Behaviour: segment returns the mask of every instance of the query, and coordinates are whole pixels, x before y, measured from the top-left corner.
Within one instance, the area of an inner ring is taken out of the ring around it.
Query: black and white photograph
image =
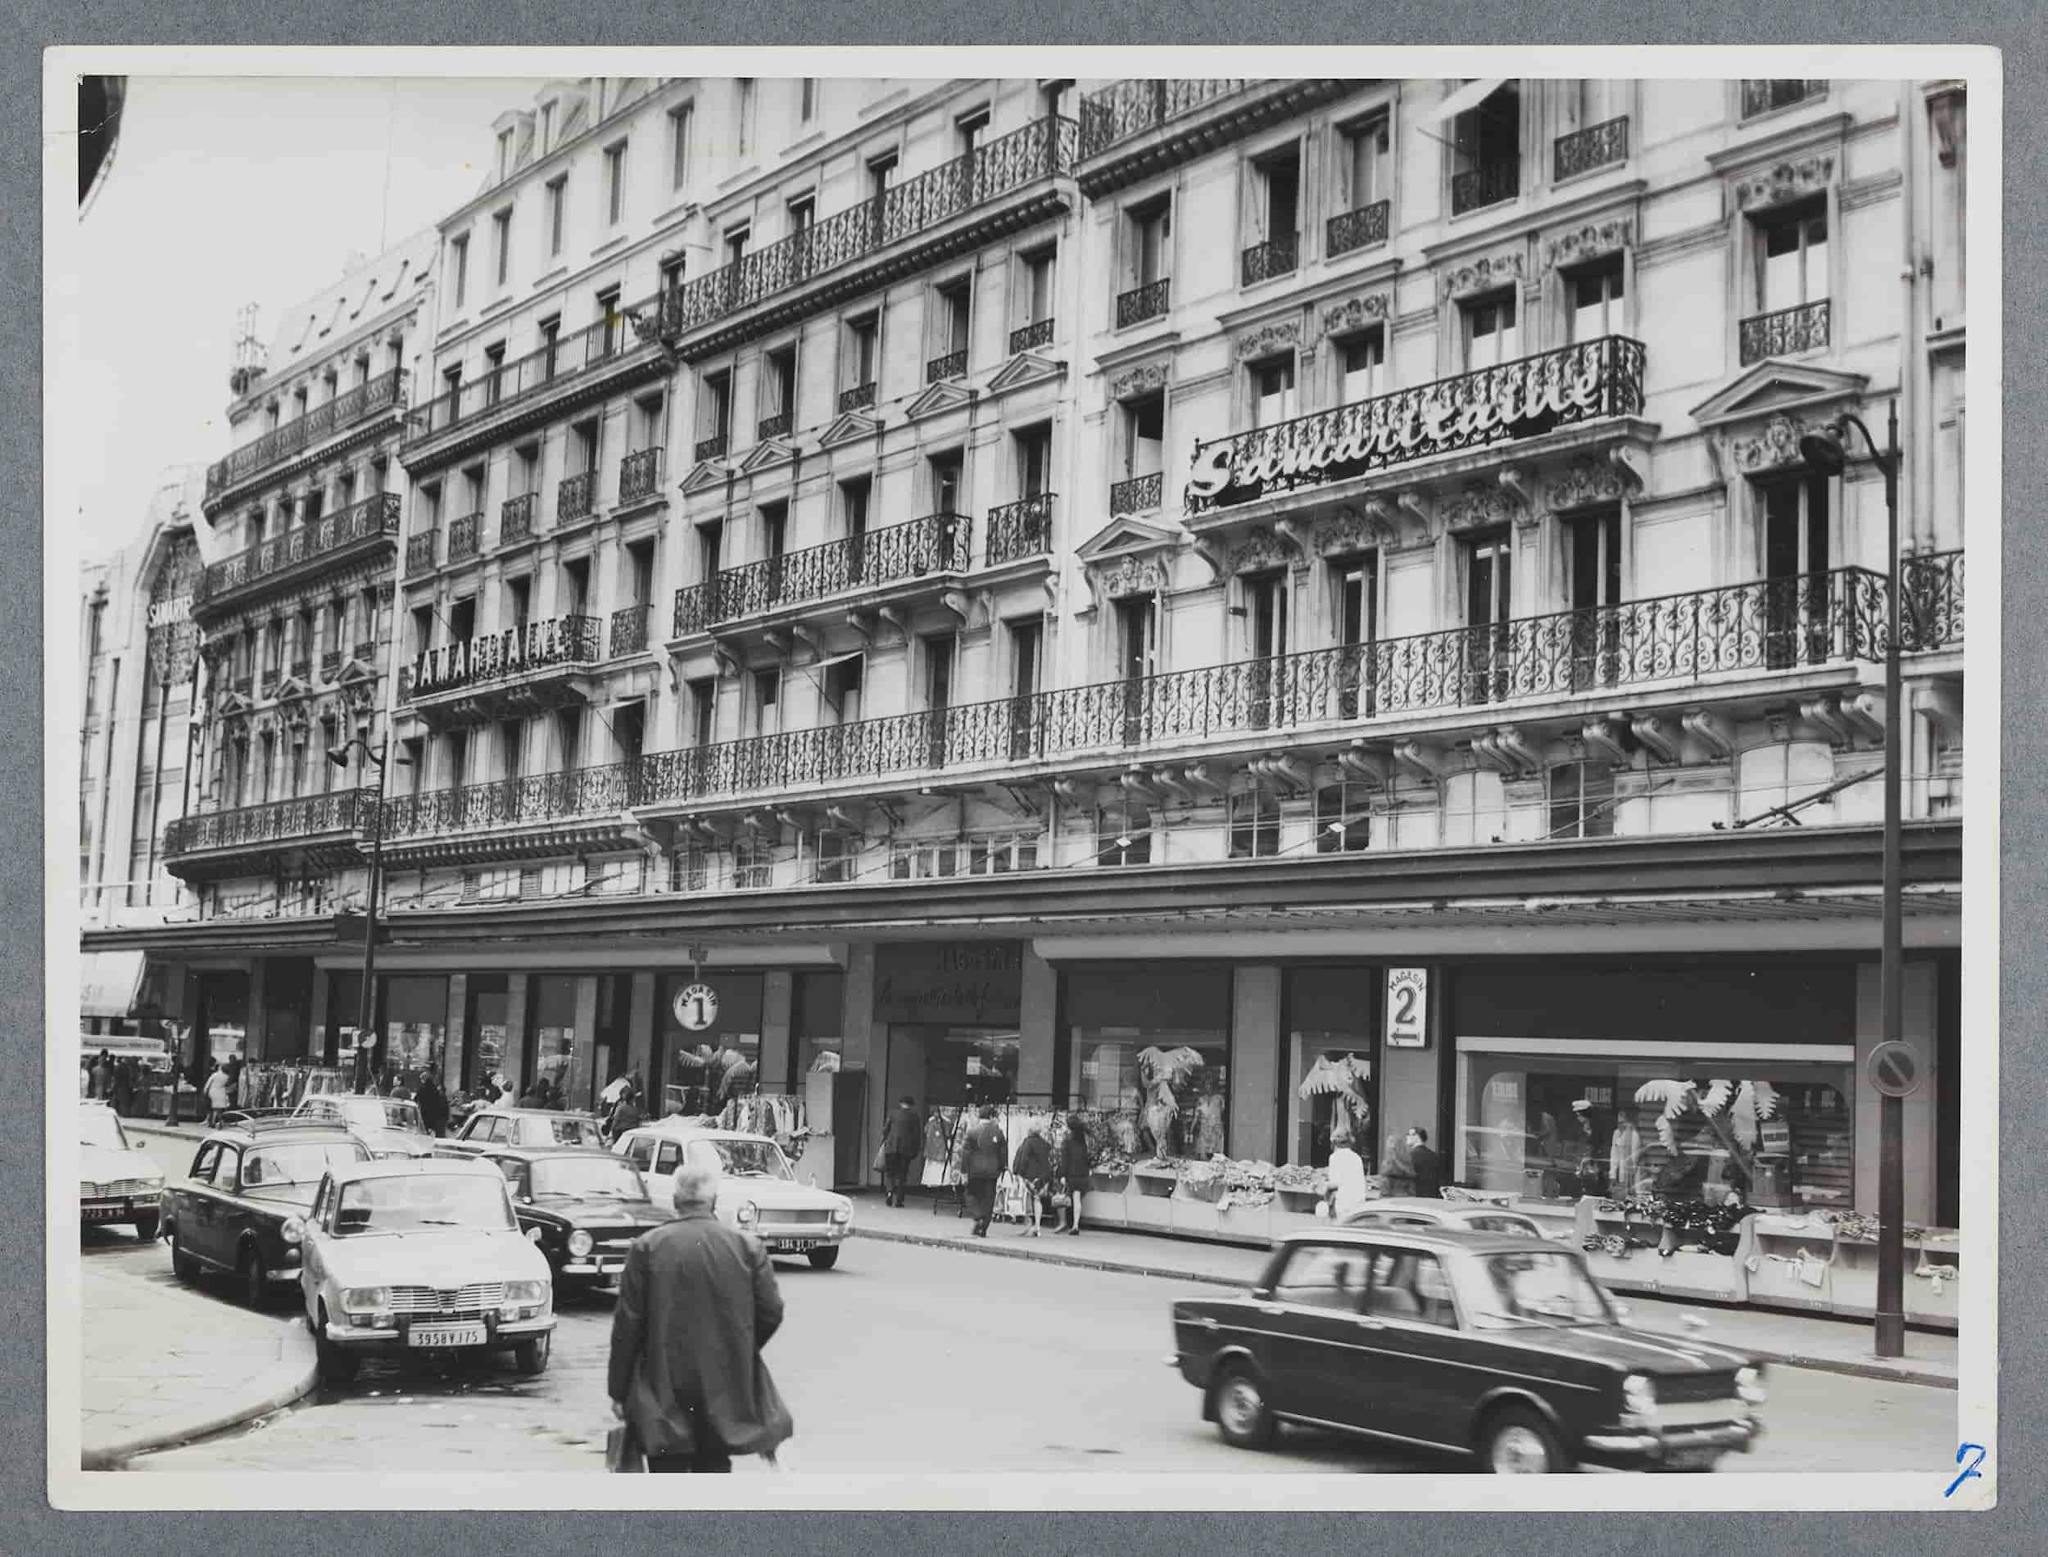
[[[49,1496],[70,1508],[1990,1508],[1997,1500],[2000,64],[1988,49],[397,50],[56,50],[46,80],[81,130],[47,166]]]

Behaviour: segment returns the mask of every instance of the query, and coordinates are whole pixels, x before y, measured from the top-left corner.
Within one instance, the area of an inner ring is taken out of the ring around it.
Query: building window
[[[962,376],[967,370],[972,294],[971,278],[964,277],[934,287],[934,296],[937,303],[927,364],[927,383]]]
[[[1388,122],[1385,113],[1339,128],[1339,181],[1338,198],[1343,212],[1362,212],[1388,199],[1391,193],[1388,163],[1389,139]]]
[[[459,310],[466,305],[467,267],[469,236],[463,233],[450,241],[450,282],[455,307]]]
[[[1338,396],[1340,404],[1352,404],[1378,396],[1386,391],[1386,378],[1384,368],[1384,331],[1376,328],[1345,338],[1336,343],[1336,359],[1339,376]]]
[[[797,380],[797,345],[793,342],[766,353],[763,380],[762,416],[758,434],[760,438],[785,437],[792,431]]]
[[[816,116],[818,105],[818,78],[800,78],[798,102],[798,118],[800,126],[808,126]]]
[[[537,148],[538,153],[543,155],[553,148],[556,106],[556,101],[550,100],[541,105],[541,117]]]
[[[1508,81],[1475,106],[1455,118],[1453,132],[1452,215],[1456,215],[1516,198],[1519,192],[1521,103],[1518,85]]]
[[[1229,857],[1233,859],[1269,857],[1278,854],[1280,846],[1280,803],[1277,795],[1257,788],[1230,796],[1229,802]]]
[[[1565,273],[1563,277],[1570,308],[1570,339],[1576,343],[1624,333],[1624,269],[1621,255],[1615,254],[1595,264]]]
[[[1253,163],[1249,192],[1251,205],[1246,226],[1246,238],[1241,260],[1241,283],[1248,286],[1295,271],[1298,260],[1300,193],[1300,145],[1295,141],[1279,151],[1261,157]]]
[[[930,456],[927,463],[931,501],[930,513],[942,515],[960,514],[964,475],[964,456],[961,450],[955,449]]]
[[[1517,298],[1512,290],[1466,301],[1461,307],[1466,369],[1470,371],[1497,366],[1519,356],[1519,336],[1517,322]]]
[[[725,231],[722,241],[724,262],[729,265],[737,265],[746,255],[750,239],[750,225],[743,224]]]
[[[692,746],[700,749],[710,746],[714,740],[717,688],[716,678],[705,677],[691,680],[688,684],[688,700]]]
[[[1140,477],[1154,475],[1163,469],[1164,396],[1162,391],[1155,391],[1122,403],[1123,450],[1122,463],[1126,477]]]
[[[608,223],[616,227],[624,218],[626,193],[625,180],[627,142],[622,140],[607,147],[603,154],[607,217]]]
[[[512,213],[509,208],[493,214],[493,264],[495,283],[500,289],[508,283]]]
[[[1549,824],[1546,836],[1551,839],[1575,839],[1613,836],[1614,830],[1614,781],[1612,768],[1605,764],[1580,762],[1553,766],[1549,771]]]
[[[598,318],[602,325],[601,351],[604,357],[609,357],[620,349],[623,343],[623,316],[620,311],[621,289],[615,285],[597,293],[595,297]]]
[[[870,159],[867,164],[868,181],[870,200],[882,201],[896,182],[899,164],[899,157],[892,152]]]
[[[845,347],[841,367],[841,411],[873,406],[875,397],[875,376],[879,319],[879,314],[870,313],[846,321]]]
[[[668,115],[671,162],[671,185],[673,192],[684,189],[689,175],[694,124],[694,104],[686,103],[670,110]]]
[[[705,373],[702,378],[703,393],[699,398],[699,425],[696,455],[699,460],[723,456],[728,451],[731,413],[731,369]]]
[[[561,322],[560,315],[551,315],[538,322],[539,352],[541,359],[541,375],[544,382],[552,379],[557,371]]]
[[[785,231],[789,237],[799,237],[814,226],[816,203],[815,194],[808,193],[788,200],[785,207]]]
[[[1022,306],[1020,324],[1026,325],[1050,321],[1052,317],[1057,253],[1055,245],[1048,245],[1019,256],[1024,281],[1020,289]],[[1044,344],[1041,340],[1029,344]]]
[[[1259,360],[1249,365],[1247,370],[1252,398],[1252,426],[1265,427],[1289,420],[1295,415],[1295,362],[1290,352]]]
[[[1121,329],[1167,313],[1170,301],[1171,229],[1171,195],[1163,195],[1130,208],[1125,219],[1123,268],[1116,313],[1116,326]]]
[[[1013,436],[1017,454],[1018,488],[1019,497],[1027,499],[1042,496],[1048,489],[1052,452],[1052,429],[1049,423],[1020,430]]]
[[[1827,217],[1824,205],[1815,204],[1775,212],[1755,223],[1756,285],[1760,311],[1771,312],[1825,299],[1829,294],[1827,263]]]
[[[852,881],[856,877],[860,840],[854,835],[840,830],[823,830],[814,835],[814,854],[816,862],[814,880],[823,884],[837,884]]]
[[[1117,867],[1149,864],[1152,859],[1152,818],[1147,807],[1136,801],[1124,801],[1099,808],[1096,819],[1096,864],[1104,866]]]
[[[514,131],[509,128],[498,133],[498,177],[500,181],[508,178],[513,170],[514,156]]]
[[[773,885],[774,850],[772,844],[760,841],[734,843],[733,852],[733,887],[737,890],[754,890],[765,889]]]
[[[567,174],[563,173],[546,184],[547,253],[550,258],[559,257],[563,251],[566,201]]]
[[[1341,782],[1318,787],[1315,793],[1315,848],[1317,853],[1359,852],[1368,849],[1370,842],[1370,790],[1360,784]]]
[[[827,666],[822,686],[822,694],[837,723],[842,725],[858,723],[861,717],[862,697],[864,681],[864,656],[856,653],[832,662]]]
[[[1053,79],[1042,83],[1040,89],[1040,117],[1056,119],[1064,116],[1067,98],[1075,83],[1070,79]]]
[[[757,91],[756,78],[737,78],[735,93],[735,142],[738,155],[744,159],[753,149],[753,124]]]
[[[1825,97],[1828,85],[1827,80],[1792,80],[1746,79],[1741,82],[1742,99],[1741,110],[1743,119],[1750,118]]]
[[[1184,963],[1166,967],[1124,966],[1113,971],[1086,969],[1062,974],[1060,1008],[1067,1023],[1070,1106],[1083,1111],[1090,1140],[1132,1141],[1136,1159],[1152,1155],[1205,1161],[1231,1152],[1229,1136],[1231,971],[1226,967]]]
[[[780,729],[780,701],[781,673],[779,669],[772,668],[754,672],[751,681],[751,713],[754,735],[759,736],[774,734]]]

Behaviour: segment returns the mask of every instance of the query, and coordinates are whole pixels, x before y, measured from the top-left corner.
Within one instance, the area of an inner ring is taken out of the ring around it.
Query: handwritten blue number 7
[[[1970,1457],[1964,1468],[1945,1489],[1944,1497],[1950,1497],[1969,1479],[1981,1479],[1980,1466],[1987,1453],[1985,1446],[1973,1443],[1962,1443],[1957,1449],[1955,1459],[1957,1464],[1963,1465],[1966,1457]]]

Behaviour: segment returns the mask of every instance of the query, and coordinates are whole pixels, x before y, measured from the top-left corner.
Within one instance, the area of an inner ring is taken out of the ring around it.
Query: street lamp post
[[[1882,880],[1881,1005],[1882,1038],[1888,1045],[1901,1041],[1903,1027],[1902,866],[1901,826],[1902,786],[1901,586],[1898,494],[1899,455],[1896,400],[1889,410],[1887,445],[1881,452],[1866,423],[1852,415],[1843,415],[1828,430],[1800,438],[1800,450],[1811,466],[1832,476],[1845,469],[1847,428],[1856,428],[1884,478],[1887,509],[1886,586],[1886,628],[1884,650],[1884,732]],[[1877,1357],[1899,1358],[1904,1352],[1903,1275],[1903,1098],[1886,1091],[1880,1103],[1879,1239],[1874,1345]]]
[[[337,767],[346,770],[349,750],[360,747],[364,758],[376,767],[378,774],[377,800],[370,821],[372,844],[366,899],[365,946],[359,998],[359,1018],[356,1031],[353,1088],[358,1094],[366,1090],[369,1048],[375,1041],[372,1030],[375,1012],[375,962],[378,934],[381,881],[382,823],[388,780],[387,757],[390,745],[373,751],[360,735],[327,752],[327,759]]]

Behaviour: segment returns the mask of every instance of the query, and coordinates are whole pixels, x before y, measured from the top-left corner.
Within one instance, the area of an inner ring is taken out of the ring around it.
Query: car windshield
[[[81,1109],[79,1144],[125,1151],[131,1149],[118,1118],[111,1110],[99,1107]]]
[[[771,1141],[717,1140],[691,1142],[689,1152],[692,1163],[703,1164],[715,1158],[722,1174],[729,1177],[792,1180],[793,1174],[780,1148]]]
[[[371,1233],[400,1233],[433,1228],[456,1228],[498,1231],[513,1227],[503,1181],[470,1174],[438,1173],[399,1177],[365,1179],[345,1185],[340,1192],[335,1223],[336,1233],[345,1237]]]
[[[648,1197],[645,1185],[636,1169],[625,1158],[607,1157],[569,1157],[537,1160],[532,1165],[532,1192],[535,1198],[555,1196],[584,1198],[589,1197],[643,1200]]]
[[[342,1116],[351,1127],[366,1129],[382,1129],[425,1133],[423,1119],[416,1104],[411,1101],[358,1097],[345,1100],[340,1106]]]
[[[1464,1292],[1478,1328],[1606,1324],[1613,1320],[1604,1296],[1577,1256],[1565,1251],[1533,1251],[1494,1254],[1459,1263]]]
[[[594,1122],[580,1117],[561,1116],[537,1120],[529,1119],[525,1128],[527,1138],[558,1145],[581,1146],[601,1146],[602,1142]]]
[[[243,1187],[317,1183],[330,1168],[366,1159],[369,1155],[357,1141],[351,1140],[285,1143],[253,1149],[247,1155],[242,1167]]]

